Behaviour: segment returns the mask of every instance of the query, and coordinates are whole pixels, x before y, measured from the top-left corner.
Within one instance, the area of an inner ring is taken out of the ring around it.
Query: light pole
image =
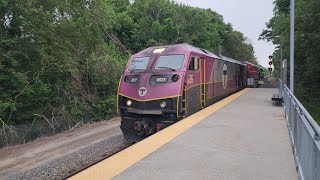
[[[290,2],[290,89],[292,93],[293,95],[294,93],[294,8],[295,2],[296,1],[292,0]]]
[[[280,42],[280,78],[282,82],[283,80],[283,57],[282,46],[282,42]]]

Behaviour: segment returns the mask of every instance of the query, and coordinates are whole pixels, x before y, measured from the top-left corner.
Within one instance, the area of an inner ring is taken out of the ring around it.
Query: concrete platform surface
[[[250,89],[247,93],[241,96],[175,138],[118,175],[113,179],[203,179],[234,180],[293,180],[297,178],[293,156],[284,114],[282,107],[272,105],[271,97],[278,89]]]

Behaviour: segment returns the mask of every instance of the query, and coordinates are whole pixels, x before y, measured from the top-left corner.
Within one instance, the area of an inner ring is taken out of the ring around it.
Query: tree
[[[320,95],[319,91],[314,91],[320,87],[320,77],[316,74],[319,74],[320,60],[320,56],[319,52],[320,48],[320,37],[319,33],[320,25],[320,2],[316,0],[305,1],[303,0],[296,0],[295,23],[295,94],[303,104],[304,104],[314,117],[320,121]],[[290,18],[289,14],[290,8],[290,2],[283,0],[276,0],[275,2],[274,15],[271,20],[267,24],[267,29],[262,32],[261,39],[268,40],[279,46],[274,53],[277,60],[280,59],[280,44],[283,46],[283,55],[284,59],[289,59],[289,34],[290,30],[289,28]],[[279,69],[280,62],[276,61],[275,67]]]
[[[1,94],[0,110],[1,118],[10,124],[21,123],[35,119],[35,114],[40,114],[44,117],[53,117],[64,119],[82,119],[87,120],[98,119],[94,116],[101,116],[95,112],[96,106],[113,96],[115,102],[116,84],[126,60],[127,55],[118,50],[109,34],[112,34],[112,16],[116,13],[106,5],[106,1],[96,1],[91,3],[87,1],[76,2],[72,1],[59,2],[55,1],[35,1],[23,2],[11,0],[11,1],[1,3],[1,42],[1,89],[6,89]],[[107,82],[101,79],[101,74],[110,77]],[[114,69],[117,73],[111,73]],[[114,110],[109,115],[114,114]]]

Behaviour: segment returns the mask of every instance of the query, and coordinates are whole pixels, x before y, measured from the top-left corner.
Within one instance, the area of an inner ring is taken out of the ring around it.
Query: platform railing
[[[291,92],[287,86],[279,79],[279,92],[283,99],[283,104],[291,141],[294,153],[298,174],[299,179],[304,180],[320,180],[320,128],[316,121],[312,117],[300,102]]]

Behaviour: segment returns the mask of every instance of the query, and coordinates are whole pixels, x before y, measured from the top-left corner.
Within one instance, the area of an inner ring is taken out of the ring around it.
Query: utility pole
[[[292,93],[293,95],[294,93],[294,10],[295,2],[294,0],[290,0],[290,89]]]
[[[283,57],[282,46],[282,42],[280,42],[280,78],[283,82]]]

